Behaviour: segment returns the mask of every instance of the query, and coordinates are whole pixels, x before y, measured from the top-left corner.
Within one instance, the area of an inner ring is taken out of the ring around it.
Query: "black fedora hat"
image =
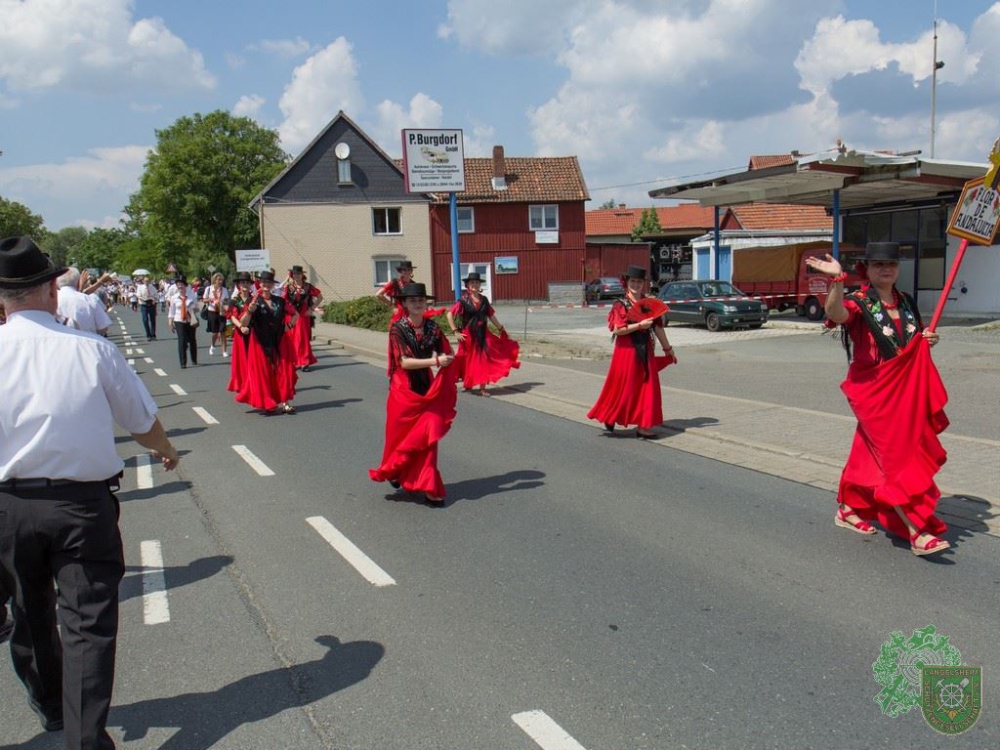
[[[882,242],[867,242],[864,259],[866,261],[900,261],[900,244],[896,242],[880,241]]]
[[[0,239],[0,289],[24,289],[40,285],[63,274],[67,269],[54,264],[28,236],[17,236]]]
[[[303,266],[299,265],[293,265],[291,269],[290,269],[292,274],[304,274]]]
[[[394,268],[398,271],[405,270],[409,271],[413,271],[415,267],[411,260],[404,260],[398,262]]]
[[[482,282],[483,280],[479,272],[475,271],[470,271],[467,276],[463,281],[465,283],[472,281],[477,281]]]
[[[251,282],[252,278],[249,272],[241,271],[236,274],[234,281],[238,283],[241,282]]]
[[[258,274],[258,281],[266,281],[275,282],[275,274],[271,271],[263,271]]]
[[[410,282],[412,283],[403,284],[397,297],[401,298],[420,297],[424,297],[432,300],[436,298],[432,295],[427,294],[426,285],[423,283]]]
[[[630,265],[623,275],[623,278],[635,278],[645,280],[647,275],[647,270],[640,266]]]
[[[188,282],[186,276],[183,274],[177,274],[174,280],[174,284],[182,283],[186,285]]]

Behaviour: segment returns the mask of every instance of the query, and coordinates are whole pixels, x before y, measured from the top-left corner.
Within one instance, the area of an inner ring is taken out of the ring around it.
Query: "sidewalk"
[[[714,395],[664,386],[664,438],[649,444],[679,450],[835,492],[853,438],[856,422],[849,417],[742,398]],[[941,438],[949,459],[937,477],[944,496],[938,511],[947,522],[975,531],[1000,536],[1000,442],[952,434],[946,431]],[[604,377],[527,359],[493,394],[500,400],[601,429],[585,416],[600,392]],[[326,323],[316,322],[315,343],[341,347],[351,355],[384,368],[388,334]],[[632,429],[620,434],[631,436]],[[670,382],[667,369],[664,382]]]

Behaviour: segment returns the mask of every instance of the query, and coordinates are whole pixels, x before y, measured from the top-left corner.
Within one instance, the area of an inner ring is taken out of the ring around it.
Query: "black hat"
[[[647,270],[640,266],[630,265],[623,275],[623,278],[634,278],[646,280]]]
[[[251,282],[252,278],[249,272],[241,271],[236,274],[235,278],[235,282]]]
[[[866,246],[864,261],[900,261],[900,244],[896,242],[869,242]]]
[[[478,281],[482,282],[483,280],[479,272],[475,271],[470,271],[467,276],[463,281],[466,284],[471,281]]]
[[[303,267],[300,265],[293,265],[291,269],[291,273],[294,274],[303,274],[304,272]]]
[[[396,267],[395,267],[397,271],[403,270],[412,271],[415,267],[411,261],[407,260],[404,260],[397,263]]]
[[[400,292],[397,295],[398,298],[421,297],[425,297],[428,299],[436,299],[433,295],[426,294],[426,285],[422,283],[413,282],[402,285]]]
[[[30,238],[23,236],[18,237],[10,237],[0,240],[0,289],[22,289],[38,286],[65,273],[66,268],[57,266],[38,247]]]
[[[181,283],[187,285],[187,277],[183,274],[177,274],[174,280],[174,284]]]
[[[269,281],[273,282],[275,279],[275,274],[271,271],[263,271],[258,274],[258,281]]]

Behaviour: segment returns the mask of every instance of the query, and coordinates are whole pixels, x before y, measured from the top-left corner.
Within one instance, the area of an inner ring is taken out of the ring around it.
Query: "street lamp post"
[[[930,145],[930,157],[934,159],[935,151],[935,139],[936,129],[935,125],[936,107],[936,85],[937,71],[945,66],[945,62],[937,60],[937,32],[936,1],[935,4],[935,12],[933,42],[933,57],[932,80],[931,122]]]

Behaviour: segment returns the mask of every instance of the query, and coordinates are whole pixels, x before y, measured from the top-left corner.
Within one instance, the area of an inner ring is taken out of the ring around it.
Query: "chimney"
[[[492,187],[496,190],[506,190],[507,186],[505,176],[505,166],[504,149],[502,145],[495,145],[493,148],[493,170]]]

